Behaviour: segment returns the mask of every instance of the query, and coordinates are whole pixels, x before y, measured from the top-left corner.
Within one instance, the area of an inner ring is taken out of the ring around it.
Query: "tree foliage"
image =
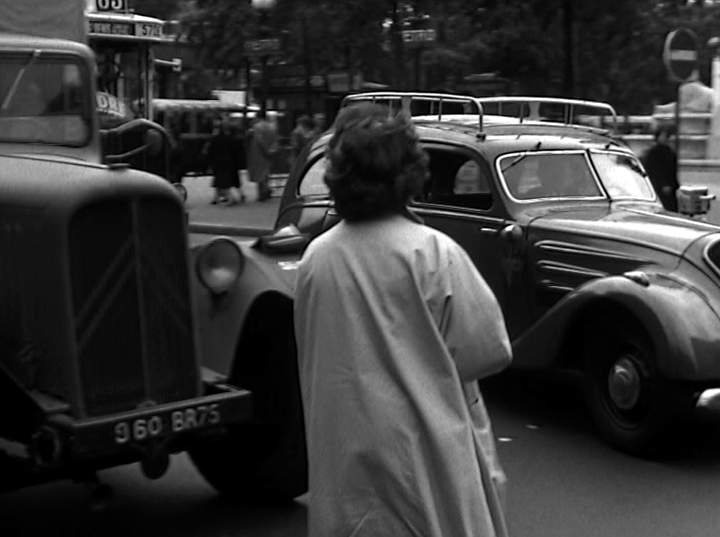
[[[493,73],[512,81],[512,92],[564,96],[609,101],[624,113],[648,113],[653,103],[673,99],[674,86],[668,80],[661,58],[665,36],[672,29],[683,25],[697,31],[701,48],[701,78],[708,82],[710,54],[703,46],[720,23],[720,9],[713,3],[648,0],[442,0],[279,0],[270,12],[263,14],[252,8],[249,0],[133,0],[139,4],[179,5],[181,18],[189,27],[208,67],[238,69],[245,63],[244,41],[266,35],[285,36],[285,53],[273,62],[300,65],[320,74],[339,69],[364,73],[364,78],[402,89],[459,90],[465,77],[474,73]],[[399,30],[428,26],[436,29],[437,40],[418,52],[403,43]]]

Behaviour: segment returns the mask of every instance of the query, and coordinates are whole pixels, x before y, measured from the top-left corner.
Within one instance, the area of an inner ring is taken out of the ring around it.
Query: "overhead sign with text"
[[[436,41],[436,29],[415,29],[413,30],[403,30],[401,33],[403,41],[406,45],[422,45]]]

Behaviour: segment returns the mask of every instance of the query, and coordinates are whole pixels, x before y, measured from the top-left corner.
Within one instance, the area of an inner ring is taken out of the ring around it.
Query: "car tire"
[[[230,427],[225,435],[200,443],[189,450],[190,457],[201,475],[220,493],[242,501],[256,503],[277,503],[288,502],[307,491],[307,459],[304,422],[300,391],[294,338],[277,333],[253,348],[262,349],[262,356],[254,355],[252,368],[234,373],[233,382],[253,392],[254,418],[250,423]]]
[[[657,454],[667,445],[663,441],[674,433],[683,416],[693,407],[694,395],[691,390],[677,383],[664,379],[657,370],[656,354],[650,339],[638,322],[623,316],[600,325],[594,323],[585,330],[584,361],[585,394],[589,410],[600,435],[613,446],[623,451],[636,455],[645,456]]]

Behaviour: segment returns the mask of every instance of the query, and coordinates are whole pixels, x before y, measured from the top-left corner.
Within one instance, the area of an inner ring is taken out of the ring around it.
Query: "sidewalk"
[[[211,176],[185,176],[182,183],[187,188],[188,196],[185,206],[189,214],[190,230],[194,232],[257,236],[271,232],[274,226],[280,201],[280,197],[273,197],[263,202],[257,201],[257,189],[255,184],[248,181],[247,176],[243,173],[243,191],[247,201],[233,206],[215,205],[210,204],[214,193]]]

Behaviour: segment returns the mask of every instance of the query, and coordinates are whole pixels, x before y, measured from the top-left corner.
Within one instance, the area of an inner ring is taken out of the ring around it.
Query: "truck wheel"
[[[587,403],[595,425],[603,438],[618,449],[637,455],[649,455],[657,453],[664,444],[662,440],[673,433],[682,416],[692,408],[694,397],[691,390],[662,378],[657,369],[655,352],[649,337],[637,323],[626,318],[586,328],[584,360]]]
[[[233,382],[252,391],[255,417],[253,422],[231,427],[224,436],[201,443],[189,450],[190,457],[201,474],[218,492],[244,501],[273,503],[289,501],[307,491],[307,461],[304,423],[294,340],[291,332],[287,334],[275,331],[271,337],[258,336],[257,345],[247,340],[240,346],[242,353],[253,357],[252,362],[243,364],[233,372]]]

